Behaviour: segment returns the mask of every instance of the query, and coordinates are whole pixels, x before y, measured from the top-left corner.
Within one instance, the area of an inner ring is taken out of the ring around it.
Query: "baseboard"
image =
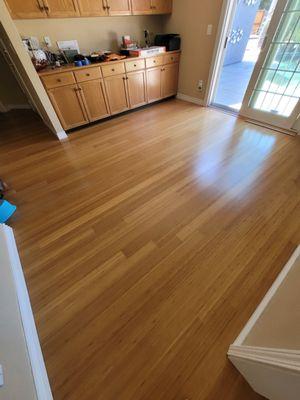
[[[31,109],[33,108],[28,104],[16,104],[18,105],[11,104],[7,104],[9,105],[2,106],[0,111],[3,112],[8,112],[12,110]]]
[[[68,137],[65,131],[59,131],[61,132],[57,132],[56,134],[58,138],[60,141],[67,140],[68,140]]]
[[[204,100],[202,99],[197,98],[193,97],[180,93],[177,94],[177,99],[179,99],[185,101],[202,106],[204,106]]]
[[[25,337],[35,385],[38,400],[53,400],[46,369],[42,353],[31,306],[26,284],[15,241],[13,231],[11,228],[4,224],[0,224],[0,234],[4,236],[8,252],[10,265],[14,280],[19,307],[22,320]]]

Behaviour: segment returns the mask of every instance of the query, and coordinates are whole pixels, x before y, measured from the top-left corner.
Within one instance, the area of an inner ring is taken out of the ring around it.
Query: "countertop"
[[[151,57],[158,57],[166,55],[173,54],[181,53],[180,49],[175,51],[171,51],[154,55],[152,55],[145,57],[134,57],[130,56],[125,58],[121,60],[113,61],[105,61],[91,64],[80,67],[75,67],[74,64],[69,64],[59,67],[54,68],[50,66],[38,72],[39,75],[42,76],[60,73],[61,72],[73,71],[75,70],[77,71],[83,69],[96,67],[111,64],[115,64],[130,61],[150,58]]]

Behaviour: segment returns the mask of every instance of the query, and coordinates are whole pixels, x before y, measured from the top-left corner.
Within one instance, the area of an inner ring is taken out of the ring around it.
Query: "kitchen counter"
[[[59,67],[52,67],[50,66],[38,72],[39,76],[44,76],[48,75],[55,74],[62,72],[73,71],[78,71],[83,69],[96,67],[98,66],[111,65],[130,61],[137,60],[145,59],[155,57],[162,57],[166,55],[177,54],[182,52],[178,49],[177,51],[173,51],[162,53],[156,55],[152,55],[145,57],[134,57],[130,56],[120,60],[112,61],[107,61],[92,63],[93,64],[86,65],[79,67],[74,66],[74,64],[69,64]]]

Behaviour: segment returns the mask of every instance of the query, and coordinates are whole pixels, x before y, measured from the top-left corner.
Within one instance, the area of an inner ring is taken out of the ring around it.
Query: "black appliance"
[[[155,46],[165,46],[167,51],[171,51],[180,50],[181,44],[181,38],[179,34],[157,34],[155,38]]]

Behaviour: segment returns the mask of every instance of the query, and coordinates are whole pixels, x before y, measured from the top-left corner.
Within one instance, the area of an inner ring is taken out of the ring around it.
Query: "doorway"
[[[220,72],[218,81],[212,101],[213,105],[224,108],[237,113],[239,112],[256,63],[259,57],[266,35],[271,20],[278,0],[240,0],[235,2],[230,15],[231,22],[228,28],[223,57],[223,61]]]

